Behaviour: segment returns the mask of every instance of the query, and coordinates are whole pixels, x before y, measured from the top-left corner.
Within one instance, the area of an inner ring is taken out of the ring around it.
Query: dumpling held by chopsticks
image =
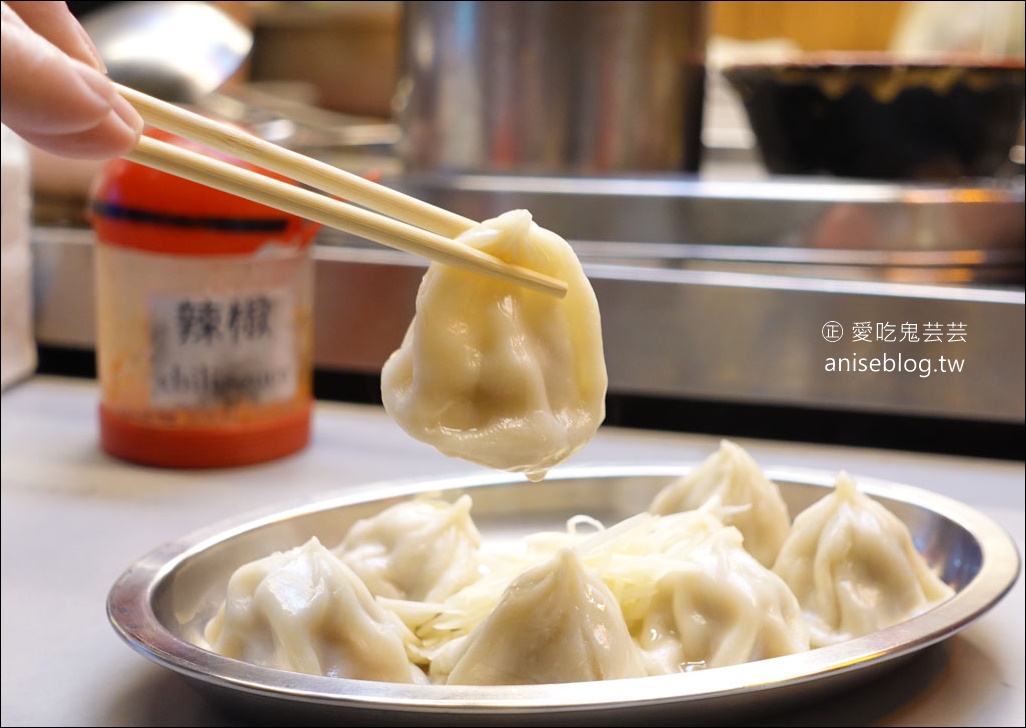
[[[502,259],[564,280],[569,291],[563,299],[438,263],[431,264],[420,285],[415,314],[402,343],[384,364],[381,380],[385,411],[409,434],[436,447],[442,453],[498,469],[525,473],[532,480],[541,480],[547,471],[573,455],[593,437],[605,416],[606,372],[597,299],[574,251],[563,238],[536,225],[527,210],[515,210],[486,221],[459,236],[458,241]]]

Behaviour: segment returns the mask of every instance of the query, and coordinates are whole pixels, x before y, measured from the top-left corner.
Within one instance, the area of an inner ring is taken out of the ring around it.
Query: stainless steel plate
[[[659,488],[691,469],[691,465],[662,465],[559,468],[538,484],[503,473],[435,480],[371,484],[358,495],[341,495],[218,524],[159,547],[130,567],[111,588],[107,605],[109,619],[122,638],[149,659],[184,676],[218,705],[261,722],[350,725],[635,725],[665,721],[678,725],[737,719],[826,695],[829,691],[853,686],[959,631],[993,607],[1009,591],[1020,570],[1020,556],[1013,541],[999,525],[975,510],[949,498],[909,486],[857,478],[860,489],[884,504],[908,525],[919,550],[957,592],[954,597],[926,613],[895,626],[848,642],[794,655],[692,673],[612,681],[551,685],[482,687],[395,684],[304,675],[256,666],[220,656],[199,647],[202,628],[222,601],[230,574],[242,563],[299,545],[314,535],[329,547],[338,543],[352,523],[414,494],[431,492],[450,499],[467,492],[473,497],[473,517],[488,544],[545,529],[561,529],[570,516],[585,512],[608,524],[643,511]],[[778,483],[793,516],[826,494],[834,486],[834,472],[767,470],[767,475]]]

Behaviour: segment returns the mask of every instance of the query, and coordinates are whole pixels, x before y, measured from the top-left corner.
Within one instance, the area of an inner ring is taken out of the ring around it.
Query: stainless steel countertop
[[[312,445],[298,455],[265,465],[212,472],[157,470],[122,463],[103,454],[97,444],[96,409],[99,391],[92,381],[36,376],[3,393],[0,432],[0,479],[2,498],[2,683],[0,714],[3,726],[84,725],[241,725],[216,711],[178,677],[148,661],[121,642],[105,618],[107,590],[128,565],[163,542],[241,512],[338,491],[355,492],[383,479],[440,477],[476,471],[476,466],[447,458],[405,435],[378,407],[318,402]],[[928,649],[884,677],[811,706],[784,706],[783,713],[765,716],[760,725],[870,725],[877,726],[970,725],[1020,726],[1024,724],[1024,587],[1021,573],[1014,588],[993,610],[955,636]],[[854,474],[905,483],[955,497],[982,511],[1010,532],[1022,554],[1025,540],[1024,463],[959,457],[738,439],[763,467],[796,467],[835,471],[843,467]],[[603,427],[596,438],[570,462],[575,465],[635,462],[697,462],[716,449],[717,437],[632,431]]]

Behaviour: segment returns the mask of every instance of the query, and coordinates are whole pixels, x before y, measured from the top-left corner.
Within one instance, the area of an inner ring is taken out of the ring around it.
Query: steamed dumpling
[[[586,537],[568,533],[583,563],[604,582],[619,603],[630,633],[641,650],[650,675],[739,664],[809,650],[808,631],[800,605],[783,580],[744,549],[740,532],[705,511],[694,510],[662,515],[640,513]],[[530,539],[535,548],[561,543],[554,533]]]
[[[702,508],[715,515],[726,525],[736,527],[744,537],[744,548],[767,567],[772,567],[790,528],[790,515],[778,486],[766,477],[757,463],[743,448],[728,440],[722,440],[718,451],[709,456],[692,471],[662,489],[655,497],[649,507],[649,511],[656,514],[665,514]]]
[[[399,348],[382,366],[382,397],[385,410],[408,434],[432,445],[444,454],[493,468],[524,473],[532,480],[540,480],[548,470],[569,458],[593,437],[605,416],[606,374],[598,305],[591,286],[571,246],[559,236],[536,225],[527,210],[514,210],[480,224],[456,238],[463,244],[567,282],[569,290],[563,299],[434,262],[425,274],[417,296],[416,313]]]
[[[374,595],[398,599],[433,602],[443,600],[478,578],[478,558],[481,536],[470,516],[472,502],[469,495],[463,495],[453,503],[427,497],[401,502],[372,517],[354,523],[335,553],[359,575]]]
[[[637,636],[652,675],[733,665],[806,651],[809,647],[809,632],[799,603],[784,581],[744,550],[740,533],[733,527],[723,527],[711,537],[689,551],[678,567],[660,579]]]
[[[447,684],[485,685],[564,683],[645,676],[646,672],[641,656],[631,638],[617,601],[600,579],[584,565],[572,549],[563,549],[547,562],[526,571],[509,584],[495,608],[469,635],[455,640],[431,664],[432,679],[437,679],[447,674]]]
[[[398,619],[379,605],[357,575],[313,537],[301,547],[276,553],[240,567],[230,577],[225,604],[205,628],[205,638],[216,653],[255,664],[308,674],[405,683],[427,683],[426,675],[407,657],[406,641],[414,639]]]
[[[798,515],[773,568],[787,583],[800,601],[810,626],[812,647],[820,647],[868,634],[911,618],[952,595],[954,591],[934,573],[916,550],[907,526],[881,504],[857,490],[854,480],[843,471],[838,477],[834,491]]]

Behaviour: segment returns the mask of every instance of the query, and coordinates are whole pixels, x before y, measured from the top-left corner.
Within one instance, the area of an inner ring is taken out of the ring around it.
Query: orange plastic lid
[[[270,421],[239,424],[228,427],[161,427],[141,423],[118,413],[101,404],[99,413],[101,446],[107,453],[124,460],[146,465],[171,468],[224,468],[266,462],[298,452],[309,443],[313,405],[309,403],[296,412]]]
[[[106,163],[94,180],[90,193],[89,219],[101,243],[151,252],[197,256],[250,255],[270,243],[300,248],[309,244],[321,226],[315,222],[133,162],[120,158]],[[281,181],[296,184],[288,178],[164,131],[148,128],[144,135],[205,154]]]

